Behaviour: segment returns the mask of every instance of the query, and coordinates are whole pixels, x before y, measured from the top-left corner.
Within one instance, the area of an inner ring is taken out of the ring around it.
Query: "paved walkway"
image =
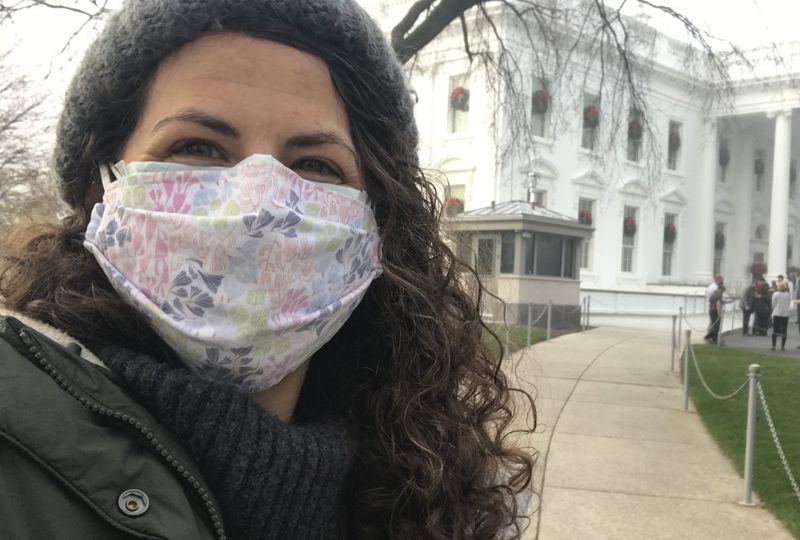
[[[728,460],[724,457],[694,411],[684,412],[678,376],[670,372],[670,335],[662,332],[600,328],[588,332],[568,335],[534,346],[516,355],[518,384],[535,394],[540,426],[528,442],[542,453],[536,468],[536,485],[542,501],[535,499],[531,507],[539,507],[524,538],[530,540],[724,539],[729,540],[764,538],[786,540],[793,538],[766,509],[738,506],[743,482]]]
[[[753,352],[800,358],[800,335],[796,321],[792,320],[788,327],[788,337],[786,345],[786,351],[780,351],[780,337],[777,341],[777,351],[771,351],[772,342],[771,339],[772,330],[770,328],[768,336],[741,336],[741,326],[734,331],[723,334],[723,342],[726,346]]]

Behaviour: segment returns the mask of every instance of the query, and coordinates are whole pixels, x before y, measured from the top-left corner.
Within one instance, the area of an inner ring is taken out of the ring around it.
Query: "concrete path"
[[[787,540],[793,538],[766,509],[739,507],[743,482],[708,434],[694,410],[683,412],[679,378],[670,371],[670,335],[662,332],[601,328],[584,333],[567,335],[515,354],[517,383],[535,395],[540,424],[536,434],[525,436],[528,443],[542,453],[536,467],[536,488],[542,498],[534,499],[531,525],[523,538],[530,540],[672,539]]]
[[[767,336],[756,336],[750,335],[744,337],[741,333],[741,327],[734,331],[723,334],[723,342],[725,346],[731,347],[748,351],[781,356],[800,358],[800,336],[797,323],[793,321],[788,327],[786,348],[785,352],[780,350],[780,339],[777,340],[777,351],[771,351],[771,341],[772,329],[770,329]]]

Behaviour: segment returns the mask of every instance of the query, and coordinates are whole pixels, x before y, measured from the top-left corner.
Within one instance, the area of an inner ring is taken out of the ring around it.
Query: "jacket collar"
[[[10,317],[14,317],[27,326],[46,336],[60,345],[66,347],[72,344],[77,344],[80,348],[80,357],[88,362],[102,367],[106,367],[100,359],[92,352],[82,344],[61,330],[53,326],[8,308],[2,302],[0,298],[0,316]]]

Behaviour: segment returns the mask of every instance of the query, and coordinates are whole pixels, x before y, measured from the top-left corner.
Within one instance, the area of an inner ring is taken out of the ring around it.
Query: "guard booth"
[[[550,301],[553,305],[551,325],[555,328],[574,328],[580,326],[581,315],[579,295],[580,283],[579,279],[581,247],[583,242],[591,239],[593,228],[572,218],[529,202],[509,201],[449,216],[444,225],[460,257],[474,264],[487,290],[505,302],[505,319],[508,324],[528,324],[529,303],[533,304],[532,315],[535,320]],[[501,322],[504,316],[502,303],[485,294],[482,307],[484,319],[488,321]],[[536,326],[544,326],[546,322],[543,317]]]

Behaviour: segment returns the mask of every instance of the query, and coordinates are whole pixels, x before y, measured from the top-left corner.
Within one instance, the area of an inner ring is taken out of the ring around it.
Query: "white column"
[[[792,110],[786,110],[774,113],[775,123],[775,129],[773,163],[773,176],[771,190],[770,225],[769,229],[768,272],[770,276],[786,273],[787,265],[786,255],[788,235],[789,194],[790,163],[791,155],[791,128]]]
[[[725,280],[731,283],[735,280],[748,283],[750,279],[749,267],[752,262],[750,254],[751,240],[753,236],[752,219],[752,202],[754,187],[754,175],[755,145],[754,136],[751,129],[743,132],[731,143],[734,147],[730,148],[731,161],[728,167],[728,175],[735,184],[735,206],[736,212],[732,224],[731,241],[726,244],[732,248],[731,253],[735,275]]]
[[[716,118],[704,121],[702,161],[702,171],[698,193],[699,198],[696,261],[696,277],[705,285],[711,281],[713,272],[714,243],[715,229],[715,192],[718,164],[718,139]]]

